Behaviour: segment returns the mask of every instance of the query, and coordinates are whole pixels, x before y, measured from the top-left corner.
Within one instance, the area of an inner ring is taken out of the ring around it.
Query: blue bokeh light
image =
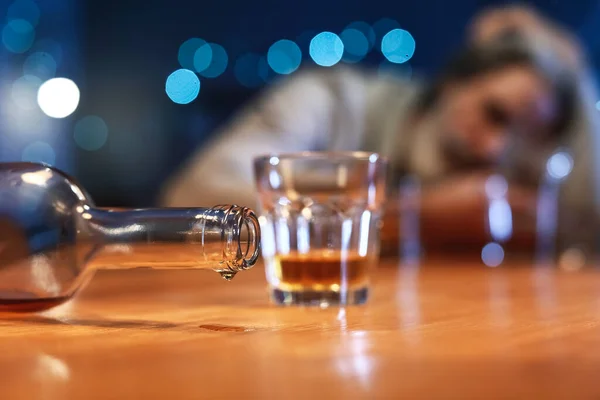
[[[178,61],[182,68],[190,70],[194,70],[194,57],[197,50],[208,43],[202,39],[196,38],[191,38],[182,43],[178,51]]]
[[[309,48],[309,52],[311,57],[316,64],[326,67],[330,67],[338,63],[341,59],[344,53],[344,45],[339,36],[331,32],[322,32],[315,36],[311,41]]]
[[[362,60],[365,57],[369,50],[369,42],[365,35],[360,31],[354,28],[350,28],[345,30],[341,33],[340,37],[344,45],[344,52],[343,61],[351,63],[355,63]]]
[[[596,109],[600,111],[600,102],[599,100],[596,104]]]
[[[411,59],[415,51],[415,40],[409,32],[401,29],[394,29],[387,33],[382,40],[381,46],[381,50],[386,59],[393,63],[403,63]]]
[[[7,25],[4,26],[2,33],[2,40],[6,48],[11,52],[19,54],[23,53],[30,49],[33,43],[35,36],[35,31],[32,25],[28,21],[21,19],[14,19],[9,21]]]
[[[212,58],[209,66],[205,69],[198,72],[203,76],[207,78],[215,78],[219,76],[226,70],[228,63],[228,56],[226,50],[220,45],[213,43],[208,43],[212,51]]]
[[[241,85],[248,88],[255,88],[261,86],[265,81],[261,75],[260,67],[261,57],[260,55],[253,53],[248,53],[239,57],[236,61],[234,68],[234,75]]]
[[[287,75],[297,70],[300,65],[302,58],[302,54],[298,45],[290,40],[284,39],[276,42],[269,48],[267,55],[267,60],[270,67],[279,74]]]
[[[393,19],[389,18],[382,18],[373,24],[373,30],[376,36],[376,40],[380,40],[389,32],[395,29],[401,28],[399,22]]]
[[[55,164],[56,156],[54,149],[48,143],[40,141],[36,141],[26,146],[22,153],[21,161],[30,162],[45,163],[51,165]]]
[[[505,254],[503,247],[499,244],[494,242],[490,242],[484,246],[481,253],[481,257],[483,262],[486,266],[493,267],[497,267],[503,263]]]
[[[366,38],[369,44],[368,51],[371,51],[375,45],[376,41],[377,41],[375,32],[373,28],[367,23],[362,21],[353,22],[346,26],[345,30],[354,29],[360,31]]]
[[[554,179],[558,180],[562,180],[566,178],[572,171],[574,164],[573,158],[566,151],[562,151],[552,155],[548,160],[546,165],[547,173]]]
[[[384,59],[379,65],[378,70],[379,74],[384,76],[387,75],[391,75],[399,77],[408,80],[412,79],[413,71],[412,67],[409,62],[401,64],[392,63]]]
[[[82,118],[75,124],[74,131],[74,139],[77,145],[81,148],[88,151],[94,151],[98,150],[104,146],[108,137],[108,126],[102,118],[94,115],[90,115]]]
[[[186,69],[179,69],[170,74],[166,81],[165,90],[169,98],[174,102],[178,104],[188,104],[197,98],[200,90],[200,81],[193,71]]]
[[[213,56],[213,51],[211,45],[207,43],[199,47],[195,52],[193,56],[193,69],[198,73],[206,70],[211,64]]]
[[[27,111],[35,109],[37,106],[37,93],[42,83],[41,79],[32,75],[24,75],[15,81],[12,86],[11,95],[13,102],[20,108]]]
[[[24,75],[32,75],[37,77],[43,80],[47,80],[54,77],[56,73],[57,67],[56,61],[54,59],[51,54],[44,52],[35,52],[28,56],[24,63],[23,68]]]
[[[47,38],[43,38],[35,42],[31,49],[34,52],[38,52],[47,53],[51,55],[55,62],[57,67],[61,64],[63,53],[62,46],[56,41],[52,39]]]
[[[27,21],[33,26],[37,26],[40,18],[40,10],[36,3],[31,0],[16,0],[7,8],[7,19],[12,20],[19,19]]]

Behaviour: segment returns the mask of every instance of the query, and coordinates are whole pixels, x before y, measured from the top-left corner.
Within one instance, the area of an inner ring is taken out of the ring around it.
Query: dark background
[[[79,178],[99,205],[126,206],[149,206],[154,204],[161,183],[237,109],[262,87],[246,88],[238,82],[233,71],[237,58],[249,52],[264,56],[272,43],[284,38],[297,41],[303,53],[303,66],[314,65],[308,54],[310,36],[322,31],[340,32],[352,21],[364,21],[372,25],[383,18],[392,18],[416,39],[416,52],[409,62],[413,75],[431,76],[462,42],[465,27],[472,16],[483,8],[510,2],[473,0],[368,1],[338,1],[306,0],[302,2],[265,1],[261,2],[231,1],[218,2],[139,0],[102,1],[94,0],[37,0],[41,15],[35,38],[52,37],[64,47],[64,54],[56,75],[74,79],[81,91],[81,101],[75,113],[64,119],[48,121],[42,116],[39,123],[23,123],[15,127],[8,96],[0,96],[0,161],[20,160],[24,148],[33,140],[43,140],[52,146],[56,154],[55,164]],[[165,93],[165,81],[168,75],[179,68],[177,55],[180,44],[193,36],[222,45],[228,53],[229,61],[227,69],[221,76],[211,79],[201,78],[201,89],[197,99],[188,105],[174,104]],[[594,66],[600,65],[600,0],[541,0],[526,2],[572,29],[583,41]],[[109,134],[106,144],[97,151],[81,150],[73,142],[73,126],[80,118],[93,114],[105,120]],[[21,72],[21,66],[27,54],[13,54],[2,48],[0,52],[0,89],[5,93]],[[361,63],[365,66],[376,69],[385,59],[376,48]],[[12,1],[0,0],[0,13],[5,14]],[[265,84],[277,77],[272,70]]]

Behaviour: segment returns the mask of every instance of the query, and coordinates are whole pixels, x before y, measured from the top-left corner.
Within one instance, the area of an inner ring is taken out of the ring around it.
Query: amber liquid
[[[294,291],[340,291],[341,286],[346,285],[348,289],[367,286],[369,271],[374,261],[373,257],[363,257],[356,253],[343,254],[338,251],[323,250],[325,251],[315,251],[305,254],[293,253],[275,256],[274,268],[275,276],[280,281],[279,289]]]

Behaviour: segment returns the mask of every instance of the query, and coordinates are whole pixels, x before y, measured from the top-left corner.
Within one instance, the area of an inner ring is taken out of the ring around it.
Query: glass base
[[[358,305],[366,303],[368,296],[368,287],[358,289],[350,290],[346,293],[342,293],[334,291],[290,291],[274,288],[270,288],[270,295],[273,302],[278,305],[289,306],[317,306],[323,308],[333,306]]]

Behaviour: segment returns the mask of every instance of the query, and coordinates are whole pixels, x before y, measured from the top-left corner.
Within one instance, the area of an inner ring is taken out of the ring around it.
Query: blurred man
[[[435,81],[425,86],[369,74],[356,69],[344,68],[303,72],[275,86],[249,107],[208,146],[200,150],[168,184],[164,192],[163,203],[168,206],[190,206],[235,202],[254,206],[256,201],[251,167],[253,157],[261,154],[304,151],[337,151],[360,150],[377,152],[389,159],[392,169],[392,186],[397,186],[397,179],[406,174],[416,175],[424,182],[432,182],[423,193],[421,205],[424,225],[430,224],[432,233],[450,227],[455,231],[443,233],[465,239],[482,234],[486,202],[484,187],[488,172],[503,165],[519,178],[520,185],[511,185],[512,212],[533,218],[535,207],[535,184],[541,176],[545,158],[559,146],[568,146],[574,153],[577,162],[564,199],[565,208],[590,211],[593,207],[595,182],[592,171],[595,100],[588,91],[582,57],[574,41],[563,31],[530,10],[518,7],[487,11],[475,19],[471,29],[471,40]],[[392,197],[385,224],[395,230],[397,214]]]

